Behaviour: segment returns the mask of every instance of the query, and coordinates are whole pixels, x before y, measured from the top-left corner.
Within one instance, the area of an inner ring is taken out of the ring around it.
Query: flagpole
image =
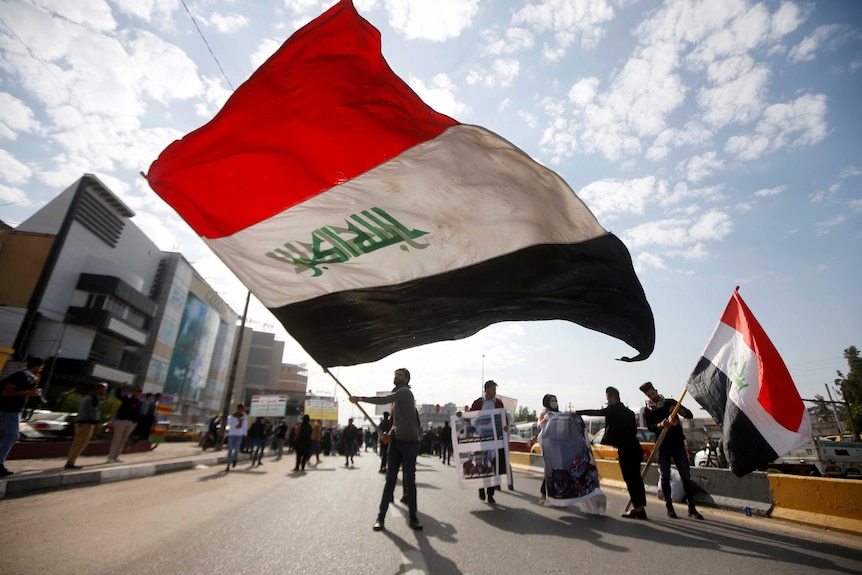
[[[327,367],[322,366],[325,373],[329,375],[336,383],[349,397],[354,396]],[[375,421],[371,417],[364,409],[364,408],[358,404],[352,404],[359,409],[363,415],[367,420],[373,427],[375,431],[379,434],[379,428]]]
[[[656,441],[655,445],[649,456],[642,472],[641,479],[643,480],[647,474],[651,466],[653,460],[671,426],[665,426]],[[682,403],[682,401],[688,391],[685,387],[682,393],[670,415],[667,420],[673,420],[677,415]],[[628,512],[632,505],[631,499],[629,499],[625,508],[625,512]],[[666,500],[670,499],[670,494],[664,494]]]

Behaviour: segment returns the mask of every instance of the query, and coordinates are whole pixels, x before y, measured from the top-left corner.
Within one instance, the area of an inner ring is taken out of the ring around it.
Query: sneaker
[[[538,504],[541,506],[547,506],[547,499],[545,496],[541,496],[538,502]]]
[[[78,466],[73,464],[67,464],[62,468],[65,470],[75,470],[82,469],[82,466]]]
[[[379,516],[373,525],[372,529],[375,531],[381,531],[385,529],[384,520],[384,518],[380,517]]]
[[[411,517],[409,520],[409,524],[410,528],[416,531],[420,531],[424,528],[420,521],[419,521],[417,517]]]

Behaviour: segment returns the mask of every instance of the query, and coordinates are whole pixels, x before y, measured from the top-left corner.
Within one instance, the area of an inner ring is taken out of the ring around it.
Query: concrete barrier
[[[773,518],[855,534],[862,535],[862,480],[856,480],[810,477],[781,474],[770,474],[768,478],[774,505],[771,515]]]

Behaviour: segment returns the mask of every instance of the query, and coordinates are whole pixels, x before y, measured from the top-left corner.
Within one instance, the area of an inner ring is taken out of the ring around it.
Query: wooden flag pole
[[[648,459],[643,469],[641,479],[643,480],[648,472],[653,460],[657,453],[666,435],[670,428],[669,426],[663,428]],[[677,415],[682,403],[682,401],[688,391],[685,387],[682,393],[668,419],[673,420]],[[632,505],[631,499],[629,499],[624,512],[628,512]],[[664,494],[666,500],[670,495],[668,494]]]
[[[343,390],[349,397],[353,395],[339,380],[327,367],[323,367],[325,373],[329,375]],[[356,405],[367,420],[374,428],[375,432],[380,433],[379,428],[375,421],[371,417],[364,409],[364,408],[357,403]]]

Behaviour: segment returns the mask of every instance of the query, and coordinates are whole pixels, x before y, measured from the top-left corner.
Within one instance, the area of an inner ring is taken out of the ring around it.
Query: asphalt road
[[[251,469],[244,463],[228,474],[219,466],[0,502],[0,571],[3,575],[58,574],[204,574],[311,573],[349,575],[358,574],[509,574],[564,573],[591,574],[684,573],[688,575],[723,573],[800,575],[862,572],[862,538],[706,508],[704,521],[664,518],[663,503],[650,499],[647,523],[619,518],[627,499],[622,492],[608,489],[608,516],[588,516],[575,508],[561,509],[538,507],[539,478],[533,474],[515,473],[515,491],[502,491],[494,507],[480,501],[474,490],[459,490],[454,468],[443,466],[436,457],[421,456],[418,471],[420,517],[426,529],[419,533],[408,529],[406,508],[398,502],[390,508],[385,533],[371,531],[383,484],[376,457],[369,453],[356,458],[356,467],[344,469],[342,458],[324,458],[322,464],[301,475],[292,473],[292,457],[278,462],[266,458],[264,466]]]

